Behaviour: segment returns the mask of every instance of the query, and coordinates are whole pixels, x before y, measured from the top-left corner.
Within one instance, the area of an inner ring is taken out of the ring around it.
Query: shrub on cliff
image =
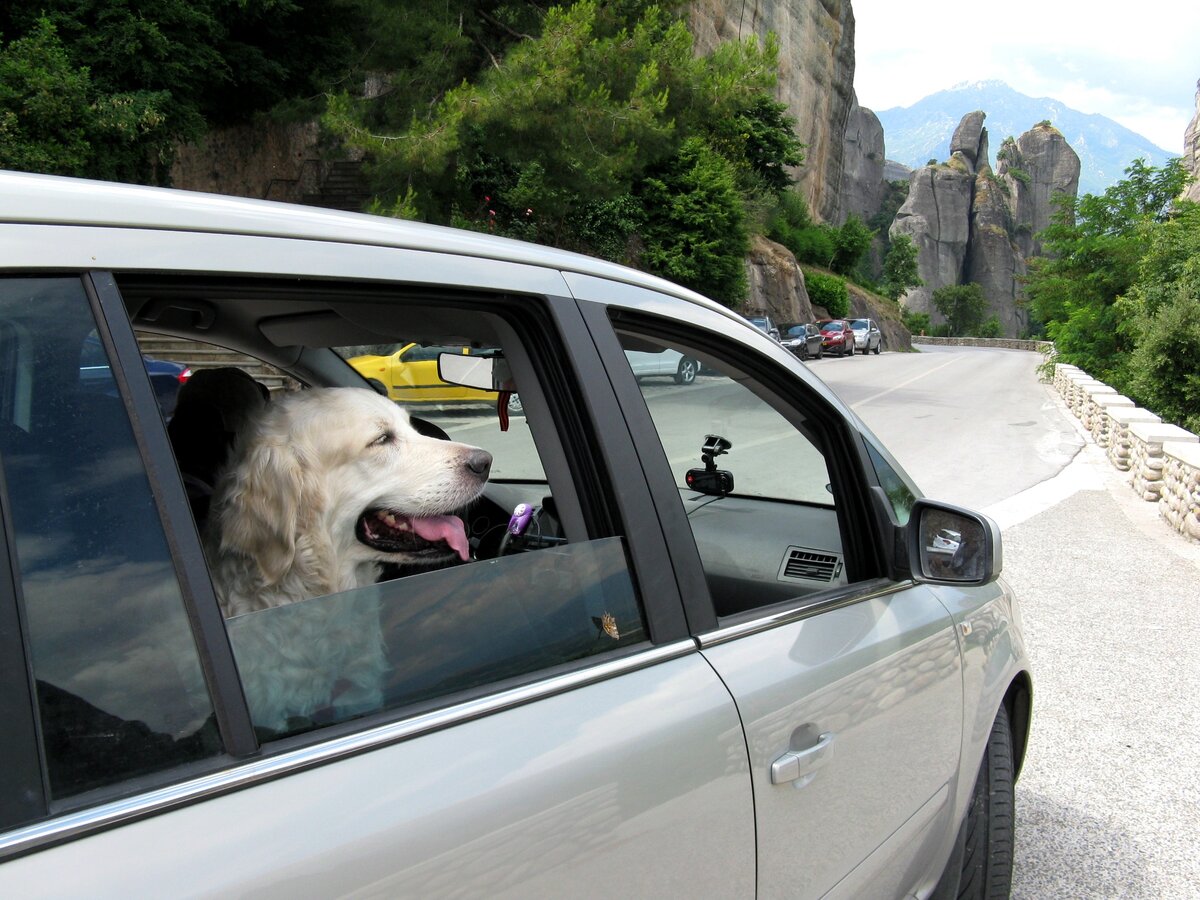
[[[849,312],[849,296],[845,280],[837,276],[813,271],[805,271],[805,283],[812,305],[825,308],[831,318],[844,318]]]

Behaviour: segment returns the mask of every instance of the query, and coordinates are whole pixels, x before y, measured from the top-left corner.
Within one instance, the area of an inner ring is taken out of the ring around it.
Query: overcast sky
[[[1196,109],[1195,98],[1200,71],[1200,0],[1149,0],[1120,4],[1090,0],[1010,0],[995,4],[968,3],[951,5],[920,0],[851,0],[856,21],[855,55],[856,59],[855,87],[860,104],[876,111],[910,106],[925,96],[966,81],[1000,79],[1019,92],[1034,97],[1051,97],[1083,113],[1103,114],[1147,138],[1173,155],[1182,154],[1184,133]]]

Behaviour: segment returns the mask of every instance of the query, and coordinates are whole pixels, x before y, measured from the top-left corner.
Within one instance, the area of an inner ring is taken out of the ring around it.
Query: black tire
[[[696,360],[685,356],[681,359],[676,373],[674,379],[676,384],[685,385],[690,385],[695,381],[698,371],[699,365]]]
[[[879,355],[881,351],[881,341],[874,349],[874,353],[875,355]]]
[[[1007,711],[1002,705],[993,723],[966,816],[960,830],[955,850],[934,894],[936,898],[948,897],[957,900],[1005,900],[1011,892],[1015,829],[1014,749]]]
[[[822,343],[818,348],[817,357],[818,360],[823,358],[823,354],[824,350]]]

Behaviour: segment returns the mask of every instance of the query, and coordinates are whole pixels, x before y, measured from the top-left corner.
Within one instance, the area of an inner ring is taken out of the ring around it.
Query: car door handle
[[[793,783],[797,787],[804,787],[814,778],[816,772],[828,759],[833,739],[833,733],[826,732],[820,735],[816,744],[803,750],[789,751],[774,761],[771,766],[771,783],[776,784]]]

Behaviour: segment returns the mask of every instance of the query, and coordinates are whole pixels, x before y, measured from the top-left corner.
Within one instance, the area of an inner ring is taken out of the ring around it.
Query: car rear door
[[[578,275],[569,280],[601,347],[639,448],[687,595],[692,623],[707,658],[736,699],[749,750],[757,821],[758,889],[761,896],[901,897],[926,882],[944,863],[952,828],[950,796],[961,750],[962,687],[958,642],[948,612],[929,588],[886,580],[867,500],[869,479],[860,439],[837,410],[791,373],[804,368],[769,347],[760,353],[727,338],[722,315],[692,310],[686,326],[649,292],[621,290]],[[671,395],[636,386],[621,369],[621,345],[651,339],[701,359],[712,374],[696,391]],[[716,433],[732,446],[712,461],[735,482],[732,493],[689,491],[689,475],[707,467],[700,448]]]
[[[0,895],[117,896],[538,896],[754,895],[753,801],[744,739],[732,698],[686,631],[679,594],[644,481],[627,477],[637,458],[627,429],[611,427],[618,408],[572,300],[526,297],[521,326],[527,336],[521,391],[569,537],[562,547],[390,582],[397,609],[426,608],[436,641],[397,630],[395,640],[443,666],[416,681],[449,678],[451,686],[372,715],[271,740],[255,732],[184,493],[115,278],[102,272],[43,279],[21,273],[21,247],[0,257],[0,332],[7,314],[15,339],[41,328],[36,345],[5,352],[0,386],[13,436],[0,450],[13,590],[0,622],[35,622],[25,665],[0,667],[6,696],[31,698],[39,730],[13,728],[0,802]],[[237,268],[236,243],[219,234],[107,234],[102,228],[78,243],[131,267],[157,247],[156,291],[168,298],[177,283],[183,311],[201,294],[188,280]],[[275,239],[252,239],[241,262],[288,274],[288,288],[327,296],[338,276],[385,280],[392,271],[424,271],[421,254],[370,247],[346,247],[345,268],[325,269],[339,254]],[[86,468],[68,466],[72,441],[91,448],[94,423],[53,379],[78,368],[78,349],[65,336],[98,327],[111,363],[118,405],[103,414],[111,429]],[[600,651],[568,662],[537,656],[569,618]],[[80,512],[56,530],[36,497],[53,492],[65,472]],[[437,257],[432,272],[457,273],[466,289],[488,284],[487,264]],[[39,226],[21,234],[37,250],[74,244]],[[593,624],[610,603],[626,611],[621,633]],[[466,670],[492,655],[501,662],[482,680]],[[102,536],[105,543],[65,539],[76,533]],[[119,499],[132,511],[121,519],[109,508]],[[503,288],[512,291],[514,266],[505,266]],[[574,481],[584,471],[608,487]]]

